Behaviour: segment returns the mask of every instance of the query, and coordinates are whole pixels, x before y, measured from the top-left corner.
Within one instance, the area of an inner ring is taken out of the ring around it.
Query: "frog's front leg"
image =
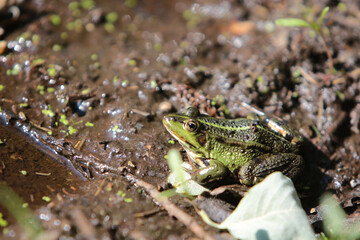
[[[255,158],[250,161],[241,167],[238,174],[239,181],[243,184],[248,185],[253,185],[261,181],[269,174],[276,171],[280,171],[285,175],[290,178],[295,178],[302,170],[304,166],[304,161],[302,156],[292,153],[281,153],[277,154],[265,154]]]
[[[212,181],[220,180],[224,178],[229,175],[229,170],[226,168],[224,164],[216,160],[209,160],[209,164],[208,166],[197,169],[196,171],[192,173],[192,178],[199,183],[204,184],[208,183]]]

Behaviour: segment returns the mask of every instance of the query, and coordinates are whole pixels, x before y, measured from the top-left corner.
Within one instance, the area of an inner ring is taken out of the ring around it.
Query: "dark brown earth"
[[[307,138],[303,156],[307,159],[306,177],[301,184],[309,187],[301,194],[304,207],[316,232],[323,232],[318,200],[324,191],[330,191],[346,211],[350,222],[360,218],[360,137],[359,132],[360,94],[360,14],[359,1],[295,1],[198,1],[103,1],[34,1],[0,1],[0,141],[0,180],[15,191],[39,219],[48,238],[101,239],[190,239],[195,236],[189,229],[165,211],[142,189],[126,178],[127,172],[154,186],[164,186],[169,170],[164,157],[171,148],[181,146],[168,143],[170,136],[162,126],[161,119],[167,112],[180,112],[191,105],[212,116],[231,118],[246,116],[240,102],[245,102],[288,121]],[[322,40],[309,29],[279,27],[273,23],[279,17],[294,17],[315,19],[326,5],[331,8],[324,20],[325,37],[336,70],[329,72],[329,62]],[[26,233],[7,208],[0,205],[0,212],[8,223],[0,226],[0,239],[21,239]],[[189,201],[177,196],[170,199],[184,211],[192,215],[205,230],[215,236],[220,237],[220,232],[202,222]]]

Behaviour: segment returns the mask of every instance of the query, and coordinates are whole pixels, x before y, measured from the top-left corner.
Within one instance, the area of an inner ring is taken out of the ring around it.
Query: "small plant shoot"
[[[275,23],[280,26],[289,27],[307,27],[313,29],[320,37],[323,43],[325,51],[329,61],[329,72],[330,74],[334,72],[333,61],[329,48],[326,42],[325,35],[325,27],[322,26],[323,20],[328,12],[329,11],[329,7],[328,6],[323,9],[321,14],[319,18],[317,20],[313,20],[312,22],[304,20],[305,19],[295,18],[282,18],[276,19]]]

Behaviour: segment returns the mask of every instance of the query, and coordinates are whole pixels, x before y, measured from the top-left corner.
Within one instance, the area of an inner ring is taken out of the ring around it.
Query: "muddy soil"
[[[13,189],[26,204],[20,207],[30,208],[39,220],[48,239],[190,239],[195,236],[188,228],[161,208],[149,194],[127,177],[127,173],[160,189],[166,185],[166,178],[169,172],[165,156],[171,148],[181,149],[180,145],[171,143],[171,137],[162,125],[162,117],[169,112],[181,112],[189,106],[197,106],[202,113],[224,118],[246,117],[246,111],[240,106],[243,102],[262,108],[267,114],[277,116],[291,123],[306,139],[304,154],[307,164],[304,184],[310,189],[302,197],[303,204],[316,233],[323,232],[318,200],[323,192],[330,191],[346,211],[350,222],[360,218],[360,144],[359,127],[360,105],[360,40],[360,1],[210,1],[138,1],[134,0],[24,1],[9,0],[0,2],[0,181]],[[317,18],[325,6],[331,7],[323,22],[325,43],[311,28],[288,28],[277,26],[274,22],[277,18],[288,17],[304,18],[311,21]],[[0,205],[2,219],[0,239],[21,239],[28,234],[6,207]],[[208,226],[198,217],[191,203],[177,195],[170,200],[184,211],[193,216],[205,231],[219,238],[230,239],[229,235]]]

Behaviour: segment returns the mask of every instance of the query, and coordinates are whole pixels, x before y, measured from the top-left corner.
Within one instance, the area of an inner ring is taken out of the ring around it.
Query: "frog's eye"
[[[198,123],[194,120],[190,119],[184,123],[184,127],[187,131],[191,132],[196,131],[198,127]]]

